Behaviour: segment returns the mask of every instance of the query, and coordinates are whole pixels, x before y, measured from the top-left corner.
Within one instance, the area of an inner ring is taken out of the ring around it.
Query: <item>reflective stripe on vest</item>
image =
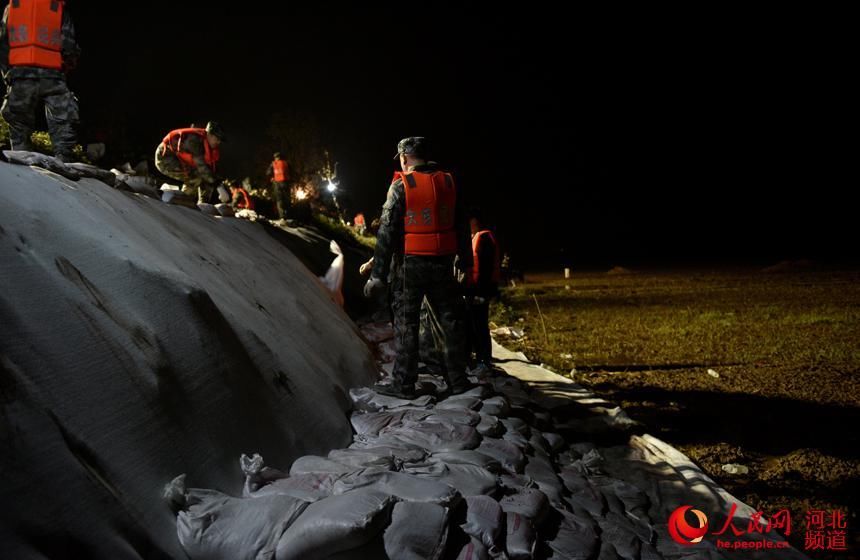
[[[13,0],[9,6],[7,24],[9,47],[9,65],[14,67],[27,66],[58,70],[62,69],[62,26],[63,2],[59,0]]]
[[[163,140],[162,143],[166,150],[173,152],[180,161],[189,167],[195,167],[192,154],[183,150],[182,145],[183,138],[189,135],[196,135],[201,137],[204,145],[204,159],[207,165],[214,171],[217,164],[220,158],[220,153],[219,149],[210,147],[207,137],[205,129],[195,128],[185,128],[171,131]]]
[[[283,160],[275,160],[272,162],[273,176],[273,181],[278,182],[284,182],[288,180],[289,176],[289,170],[287,162]]]
[[[490,230],[483,230],[476,233],[472,238],[473,263],[472,276],[472,280],[473,284],[477,284],[481,273],[479,256],[478,255],[479,245],[481,242],[481,238],[485,236],[492,244],[494,248],[494,257],[493,268],[491,272],[491,280],[495,283],[499,283],[501,277],[500,264],[500,254],[498,246]]]
[[[438,171],[433,173],[414,172],[400,173],[395,175],[403,180],[406,201],[404,219],[405,240],[404,245],[404,253],[408,255],[440,256],[457,254],[457,244],[454,220],[456,200],[456,189],[452,176],[448,173]]]

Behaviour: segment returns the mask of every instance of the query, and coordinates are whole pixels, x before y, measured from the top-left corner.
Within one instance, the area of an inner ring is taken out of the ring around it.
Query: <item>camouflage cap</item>
[[[397,149],[397,153],[394,157],[394,159],[398,159],[401,154],[412,155],[418,157],[425,157],[426,153],[426,142],[424,137],[408,137],[401,140],[398,144]]]

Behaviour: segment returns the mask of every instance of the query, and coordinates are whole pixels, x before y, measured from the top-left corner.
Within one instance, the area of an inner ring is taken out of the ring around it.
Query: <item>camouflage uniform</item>
[[[64,74],[61,70],[24,66],[9,67],[8,10],[8,5],[0,23],[0,68],[7,86],[7,92],[0,113],[9,125],[11,147],[15,150],[33,151],[31,137],[36,125],[36,112],[44,101],[48,127],[55,154],[62,159],[71,161],[73,150],[77,142],[75,130],[79,121],[79,112],[77,99],[67,87]],[[62,22],[62,55],[65,66],[70,68],[75,66],[80,52],[75,40],[75,30],[67,8],[64,6]]]
[[[467,383],[465,347],[466,327],[462,297],[454,275],[454,256],[429,256],[403,255],[404,236],[405,195],[403,181],[399,179],[390,185],[387,198],[383,208],[374,257],[372,278],[387,279],[392,255],[397,255],[392,276],[392,304],[397,354],[393,372],[395,380],[405,387],[417,382],[417,366],[419,358],[419,324],[422,302],[426,296],[430,310],[437,319],[443,341],[443,359],[450,386],[461,387]],[[458,239],[458,255],[463,268],[471,268],[472,256],[468,230],[461,204],[457,204],[455,219]],[[437,164],[431,163],[414,167],[414,171],[430,173],[438,170]]]
[[[205,146],[203,138],[195,134],[187,134],[182,141],[182,151],[191,154],[195,165],[190,167],[181,161],[172,150],[166,149],[160,144],[155,153],[155,166],[163,174],[182,183],[182,192],[186,195],[192,195],[196,192],[198,196],[198,203],[209,202],[212,193],[217,181],[216,177],[212,169],[205,161]]]

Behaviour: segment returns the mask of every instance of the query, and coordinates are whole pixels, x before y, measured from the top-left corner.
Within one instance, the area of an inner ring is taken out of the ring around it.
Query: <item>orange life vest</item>
[[[275,160],[272,162],[273,176],[273,182],[286,182],[289,178],[289,168],[288,163],[284,160]]]
[[[395,175],[403,180],[406,201],[404,219],[405,242],[404,253],[408,255],[441,256],[457,254],[457,242],[454,222],[455,218],[456,190],[453,178],[449,173],[437,171],[432,173],[416,172],[403,172]]]
[[[9,65],[14,67],[19,66],[37,67],[58,70],[62,69],[62,30],[63,0],[14,0],[9,3],[7,26],[9,45]]]
[[[217,148],[212,148],[208,141],[205,129],[195,128],[185,128],[171,131],[162,141],[165,150],[172,151],[181,162],[190,167],[195,167],[192,154],[182,149],[182,140],[188,135],[196,135],[202,138],[205,150],[204,159],[207,165],[214,171],[217,163],[220,158],[220,150]]]
[[[494,248],[494,257],[493,268],[491,272],[491,279],[493,283],[499,283],[501,277],[500,262],[500,254],[498,246],[492,233],[488,230],[483,230],[476,233],[472,238],[473,263],[472,274],[472,280],[473,284],[477,284],[482,272],[486,275],[486,271],[481,271],[478,251],[482,236],[487,238],[482,242],[486,243],[488,239],[492,244]]]
[[[233,190],[241,195],[242,200],[237,203],[237,207],[241,209],[247,209],[254,210],[254,205],[247,192],[244,188],[238,187],[234,187]]]

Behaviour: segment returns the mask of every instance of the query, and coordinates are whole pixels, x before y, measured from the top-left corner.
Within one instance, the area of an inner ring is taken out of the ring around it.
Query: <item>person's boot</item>
[[[407,400],[411,400],[415,398],[416,394],[414,384],[402,384],[396,380],[389,384],[376,384],[371,388],[377,393]]]

